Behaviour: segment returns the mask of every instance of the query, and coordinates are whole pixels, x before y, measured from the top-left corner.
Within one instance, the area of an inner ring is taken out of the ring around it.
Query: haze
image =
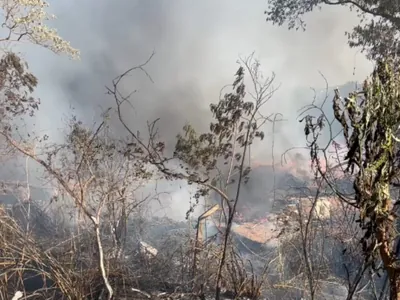
[[[221,87],[232,82],[237,66],[236,61],[240,55],[245,56],[255,51],[255,56],[260,59],[265,75],[276,72],[275,86],[282,85],[266,108],[271,112],[281,112],[287,120],[279,125],[276,140],[276,153],[281,153],[289,147],[304,145],[303,129],[296,119],[299,108],[311,101],[313,94],[299,96],[299,91],[311,87],[321,90],[326,84],[318,72],[322,72],[331,86],[364,79],[371,70],[371,65],[358,50],[348,48],[345,35],[359,20],[345,8],[324,8],[307,16],[307,32],[288,31],[286,27],[279,28],[265,22],[266,1],[178,1],[88,0],[82,1],[72,0],[68,1],[51,1],[52,9],[59,19],[52,24],[64,38],[81,51],[81,61],[71,61],[64,57],[57,56],[37,47],[21,48],[30,64],[31,71],[39,78],[39,87],[36,93],[42,100],[42,106],[35,122],[39,130],[57,139],[65,117],[72,106],[80,117],[89,122],[104,109],[113,105],[111,98],[105,94],[105,87],[116,76],[131,67],[145,61],[154,50],[156,54],[146,68],[153,79],[153,84],[142,74],[136,74],[125,83],[124,91],[139,90],[132,100],[136,111],[131,111],[127,116],[131,125],[140,128],[148,121],[160,117],[161,133],[171,147],[177,133],[185,122],[190,120],[197,128],[207,128],[209,118],[208,107],[210,102],[217,101]],[[255,160],[270,163],[270,144],[267,139],[254,153]],[[181,204],[187,196],[179,192],[179,196],[172,198],[171,207],[180,207],[178,215],[187,211]]]

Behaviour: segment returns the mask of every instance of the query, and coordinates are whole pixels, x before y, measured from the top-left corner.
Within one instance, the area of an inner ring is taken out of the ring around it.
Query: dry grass
[[[7,212],[0,205],[0,299],[11,299],[16,291],[22,291],[25,299],[68,299],[72,300],[89,299],[100,299],[104,286],[102,278],[96,264],[96,259],[87,254],[92,252],[90,235],[83,235],[75,241],[61,243],[49,251],[31,235],[27,234]],[[153,292],[161,297],[168,295],[173,298],[178,294],[184,294],[191,298],[196,297],[189,290],[189,269],[191,265],[190,254],[190,247],[183,247],[182,252],[164,253],[153,260],[139,254],[132,255],[129,262],[112,259],[108,259],[106,264],[108,278],[115,291],[115,299],[141,299],[146,298],[145,294]],[[45,287],[37,289],[37,281],[46,283]],[[29,288],[29,282],[36,279],[33,289]],[[77,263],[77,257],[83,257],[84,263]],[[150,291],[142,294],[139,290]]]
[[[9,299],[19,290],[23,292],[26,299],[69,299],[73,300],[94,299],[98,300],[104,289],[104,284],[96,264],[96,258],[92,256],[94,246],[91,237],[90,231],[70,241],[62,240],[55,242],[50,252],[48,244],[29,235],[0,207],[0,267],[1,271],[0,282],[0,300]],[[188,236],[178,236],[179,246],[176,239],[162,243],[158,247],[158,255],[153,259],[132,250],[129,260],[107,258],[106,263],[107,275],[115,293],[115,299],[146,299],[149,295],[156,300],[167,296],[172,299],[178,295],[182,296],[186,299],[208,299],[214,297],[216,276],[221,254],[221,246],[216,243],[210,242],[200,247],[195,273],[193,273],[193,240]],[[222,274],[222,294],[236,299],[240,298],[259,299],[266,286],[267,269],[261,274],[254,270],[251,262],[238,254],[234,247],[230,243],[227,261]],[[32,274],[43,277],[49,284],[44,289],[29,291],[26,287],[27,278]],[[105,253],[111,247],[104,235]]]
[[[0,277],[0,296],[4,299],[10,299],[17,289],[26,292],[25,288],[26,282],[29,281],[29,276],[33,275],[37,277],[41,276],[45,281],[54,282],[58,289],[51,287],[43,288],[40,295],[36,293],[35,298],[39,299],[57,294],[67,295],[66,299],[81,299],[83,295],[78,283],[78,279],[75,273],[59,264],[53,257],[41,249],[30,236],[23,232],[16,222],[12,218],[8,216],[4,209],[0,206],[0,242],[0,263],[2,270]]]

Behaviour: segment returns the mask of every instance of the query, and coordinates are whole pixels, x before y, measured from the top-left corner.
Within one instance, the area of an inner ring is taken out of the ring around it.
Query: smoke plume
[[[349,81],[362,80],[369,72],[371,67],[362,54],[348,47],[345,35],[358,21],[354,14],[343,8],[324,7],[322,11],[316,11],[307,16],[307,32],[288,31],[285,27],[277,28],[265,22],[266,1],[188,1],[180,0],[170,1],[122,0],[116,1],[72,0],[52,3],[52,9],[58,18],[53,25],[59,30],[60,34],[81,50],[81,61],[73,62],[40,49],[29,50],[26,56],[34,73],[38,76],[40,84],[37,94],[42,98],[42,107],[36,122],[39,129],[49,134],[51,138],[57,139],[63,119],[71,106],[75,107],[77,115],[89,122],[105,108],[113,106],[112,99],[106,93],[105,85],[109,85],[113,78],[133,66],[145,62],[154,49],[155,55],[146,68],[154,83],[139,71],[124,82],[123,89],[126,93],[138,89],[131,100],[135,110],[126,111],[125,117],[132,128],[143,129],[147,120],[160,119],[160,132],[171,147],[174,143],[176,134],[188,120],[199,129],[207,129],[210,118],[208,110],[209,103],[218,101],[220,87],[232,82],[237,66],[238,55],[245,56],[255,51],[255,56],[260,59],[265,75],[276,73],[275,86],[281,86],[266,108],[271,113],[282,113],[286,121],[278,123],[275,134],[274,152],[280,159],[280,154],[290,147],[304,145],[303,129],[297,120],[298,109],[312,100],[313,94],[309,86],[321,91],[326,84],[318,72],[322,72],[331,86],[344,84]],[[267,140],[252,152],[258,161],[271,162],[271,126],[267,130]],[[185,203],[185,196],[179,197]]]

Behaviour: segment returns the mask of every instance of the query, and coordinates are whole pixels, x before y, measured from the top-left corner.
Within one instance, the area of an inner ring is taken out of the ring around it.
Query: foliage
[[[46,12],[46,8],[50,5],[46,0],[0,0],[0,6],[3,11],[4,19],[3,28],[7,28],[7,36],[1,39],[0,40],[1,41],[17,42],[25,40],[44,47],[47,48],[57,54],[65,53],[66,54],[73,58],[79,58],[79,51],[71,46],[69,42],[62,39],[54,28],[48,27],[45,23],[50,20],[55,19],[55,16]]]
[[[265,13],[267,16],[267,20],[280,26],[287,22],[289,29],[306,29],[306,24],[302,16],[311,11],[321,9],[324,4],[328,6],[337,5],[346,6],[357,12],[360,19],[360,23],[354,27],[352,32],[347,32],[350,47],[361,47],[367,54],[369,58],[374,59],[388,57],[394,57],[399,55],[399,39],[398,32],[400,29],[400,7],[397,1],[375,0],[338,0],[334,1],[328,0],[270,0],[268,9]]]
[[[30,96],[38,82],[37,78],[26,70],[28,66],[14,53],[10,52],[5,54],[0,61],[0,92],[1,96],[0,105],[0,114],[2,126],[2,129],[9,130],[11,129],[11,121],[16,117],[21,117],[25,115],[33,116],[34,112],[38,109],[39,101]]]
[[[183,133],[178,135],[174,156],[180,160],[189,178],[196,182],[210,182],[213,187],[218,188],[227,195],[228,186],[236,181],[232,178],[236,175],[241,174],[240,180],[247,181],[251,166],[244,167],[246,151],[253,143],[255,139],[263,140],[264,134],[262,127],[269,118],[261,115],[259,111],[263,104],[271,98],[274,90],[269,90],[275,76],[261,81],[255,81],[256,90],[255,96],[251,94],[248,100],[246,96],[245,73],[246,69],[251,77],[262,76],[259,72],[259,63],[251,58],[244,60],[236,73],[236,77],[232,85],[233,92],[226,93],[222,99],[216,104],[211,104],[210,109],[215,121],[210,123],[210,132],[198,134],[190,124],[186,124],[183,129]],[[198,198],[207,194],[210,188],[202,186],[197,194]]]
[[[216,300],[220,297],[220,287],[223,269],[225,263],[232,224],[240,197],[241,185],[247,182],[250,166],[245,167],[245,160],[250,151],[250,147],[256,138],[263,140],[264,134],[261,130],[262,125],[270,119],[261,114],[260,109],[271,97],[273,93],[270,88],[273,78],[264,79],[259,71],[260,63],[251,57],[246,60],[241,60],[244,66],[240,66],[237,72],[236,77],[232,85],[234,92],[228,93],[216,104],[211,104],[210,109],[215,119],[210,125],[210,132],[198,136],[190,126],[184,126],[185,135],[178,135],[178,138],[174,155],[186,165],[186,170],[190,181],[199,182],[198,170],[202,169],[207,181],[211,178],[211,186],[201,186],[196,196],[196,204],[200,196],[206,196],[211,188],[221,197],[221,207],[227,207],[227,213],[224,212],[226,227],[221,258],[216,281]],[[246,101],[246,97],[244,78],[244,72],[246,67],[255,88],[254,94],[250,93],[250,100]],[[238,180],[234,198],[229,200],[228,186],[235,181],[231,178],[236,171]],[[229,167],[225,170],[217,165],[218,161]]]
[[[225,166],[231,161],[237,164],[233,167],[238,170],[241,157],[241,153],[237,151],[237,145],[240,149],[245,146],[245,136],[246,132],[244,126],[245,122],[241,117],[249,117],[254,107],[254,103],[245,101],[244,68],[240,67],[236,74],[236,78],[233,87],[234,92],[225,94],[224,98],[217,104],[211,104],[210,109],[217,122],[210,124],[210,132],[198,135],[194,129],[188,124],[183,127],[184,134],[177,135],[177,141],[174,156],[180,160],[185,166],[185,170],[188,174],[189,178],[193,178],[198,181],[200,175],[208,180],[211,177],[218,176],[217,163],[222,161]],[[197,201],[200,196],[204,196],[208,193],[209,189],[201,188],[198,194]],[[212,185],[217,185],[216,181],[212,179]],[[255,122],[252,128],[257,128]]]

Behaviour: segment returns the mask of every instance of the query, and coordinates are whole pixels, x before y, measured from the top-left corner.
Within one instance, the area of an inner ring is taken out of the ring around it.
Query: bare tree
[[[115,253],[120,253],[122,246],[118,228],[120,224],[116,223],[117,205],[120,209],[118,219],[120,223],[126,222],[128,211],[132,206],[139,205],[134,195],[135,190],[146,180],[150,177],[151,173],[147,171],[142,159],[142,154],[126,148],[129,142],[125,140],[119,140],[112,138],[105,119],[94,128],[85,127],[82,123],[72,117],[65,143],[61,144],[49,145],[40,153],[36,152],[26,143],[16,141],[6,132],[0,132],[11,145],[21,153],[41,165],[53,182],[58,185],[60,193],[73,201],[79,213],[84,215],[91,224],[96,238],[97,247],[98,267],[107,290],[109,300],[113,295],[113,290],[107,276],[101,229],[103,219],[111,220],[112,231],[115,239]],[[114,218],[109,218],[110,214],[114,214]]]

